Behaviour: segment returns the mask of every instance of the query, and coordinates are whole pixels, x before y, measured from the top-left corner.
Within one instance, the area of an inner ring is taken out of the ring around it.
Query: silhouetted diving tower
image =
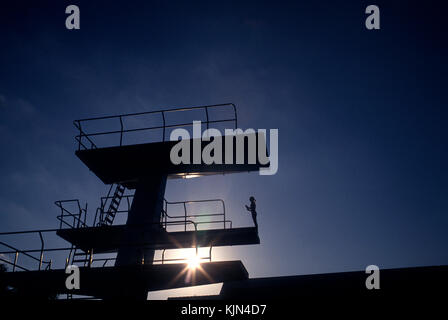
[[[167,131],[175,128],[192,126],[192,123],[169,124],[166,119],[171,113],[201,112],[205,117],[202,121],[206,129],[217,123],[231,124],[230,130],[237,128],[237,114],[234,104],[217,105],[165,110],[77,120],[74,123],[79,132],[76,138],[78,145],[77,156],[104,184],[116,185],[109,207],[101,212],[99,220],[91,227],[61,229],[56,233],[76,247],[75,255],[84,257],[86,263],[90,254],[117,252],[115,268],[126,267],[149,266],[153,264],[155,250],[166,249],[260,244],[258,232],[254,227],[238,228],[227,228],[224,216],[222,228],[198,230],[197,225],[188,220],[185,213],[185,226],[191,222],[196,230],[168,232],[164,198],[167,179],[177,179],[192,176],[197,177],[220,174],[256,171],[265,165],[259,164],[257,156],[255,163],[248,159],[248,145],[251,141],[250,135],[244,138],[244,160],[241,164],[236,161],[236,148],[237,136],[233,137],[233,164],[205,164],[202,159],[200,163],[193,164],[193,150],[190,154],[190,164],[173,164],[170,159],[171,148],[179,141],[167,141]],[[247,277],[247,272],[240,261],[224,263],[205,263],[204,265],[212,274],[228,274],[227,278],[221,280],[232,280],[232,267],[235,271],[234,276],[235,280]],[[125,225],[113,225],[113,221],[124,192],[125,188],[135,191]],[[157,142],[133,144],[125,144],[124,140],[129,132],[162,130],[161,139]],[[150,127],[125,128],[124,121],[146,115],[159,115],[163,121],[162,125]],[[85,128],[104,120],[115,120],[121,125],[118,130],[87,132]],[[231,111],[232,117],[218,120],[211,119],[210,112],[217,108],[226,108]],[[98,136],[116,136],[117,142],[114,146],[101,147],[94,142]],[[152,288],[148,285],[139,292],[131,293],[142,298],[146,297],[146,292]],[[266,138],[255,133],[252,141],[256,141],[256,152],[259,148],[258,139]],[[223,136],[222,143],[222,159],[226,157],[225,140]],[[200,141],[201,153],[209,141]],[[72,257],[72,262],[80,262],[83,258]],[[190,146],[193,147],[194,139],[190,139]],[[166,269],[172,268],[167,264]]]

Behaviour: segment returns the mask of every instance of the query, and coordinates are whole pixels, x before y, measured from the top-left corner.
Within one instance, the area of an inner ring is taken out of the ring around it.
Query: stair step
[[[104,225],[112,225],[116,214],[119,208],[122,197],[126,188],[123,186],[119,184],[117,184],[114,194],[110,202],[108,210],[105,217],[102,221],[101,223]]]
[[[118,207],[120,203],[120,201],[118,201],[114,199],[115,200],[112,200],[109,206],[109,207],[114,206]]]
[[[111,210],[107,213],[106,218],[108,217],[112,217],[110,216],[114,217],[115,217],[115,216],[117,212],[117,210]]]

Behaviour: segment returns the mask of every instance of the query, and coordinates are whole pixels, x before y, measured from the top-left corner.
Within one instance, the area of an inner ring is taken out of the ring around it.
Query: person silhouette
[[[254,222],[256,229],[258,229],[257,217],[256,206],[256,201],[254,197],[252,196],[249,198],[250,202],[250,206],[246,205],[245,206],[248,211],[251,212],[252,218]]]

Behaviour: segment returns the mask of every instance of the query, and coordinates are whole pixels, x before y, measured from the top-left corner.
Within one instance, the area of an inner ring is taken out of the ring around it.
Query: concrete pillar
[[[144,257],[144,264],[153,264],[154,256],[155,249],[147,248],[143,246],[129,246],[129,243],[138,243],[150,239],[152,234],[155,236],[160,230],[159,224],[163,207],[163,202],[166,185],[167,175],[156,174],[151,176],[145,177],[139,180],[135,191],[134,198],[128,216],[126,224],[126,230],[124,234],[123,244],[119,249],[115,266],[140,265]]]

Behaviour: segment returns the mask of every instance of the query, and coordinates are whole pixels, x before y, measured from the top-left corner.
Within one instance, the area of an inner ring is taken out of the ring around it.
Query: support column
[[[163,207],[163,202],[166,185],[167,175],[155,175],[141,178],[137,184],[131,207],[128,216],[126,224],[126,229],[122,243],[119,249],[115,266],[137,265],[141,265],[143,258],[145,264],[152,264],[154,259],[154,254],[155,250],[151,248],[145,248],[143,245],[137,246],[129,244],[142,243],[149,240],[153,237],[157,236],[157,233],[161,231],[159,224]]]

